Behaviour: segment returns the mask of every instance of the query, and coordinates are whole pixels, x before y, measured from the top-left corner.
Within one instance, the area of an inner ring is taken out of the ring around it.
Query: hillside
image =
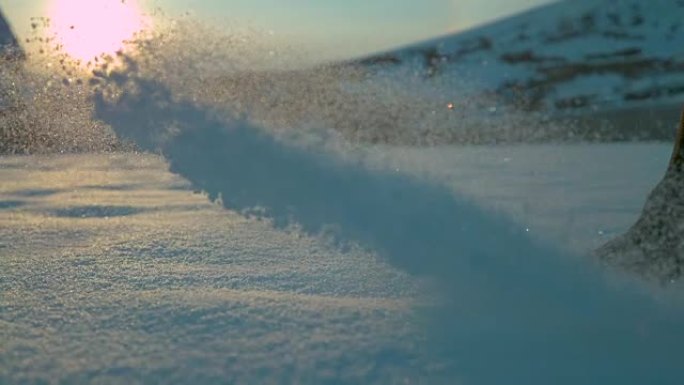
[[[676,121],[680,106],[684,101],[684,0],[653,0],[648,2],[632,0],[565,0],[545,6],[466,32],[439,38],[412,46],[362,59],[355,63],[375,73],[390,74],[412,71],[435,85],[449,88],[458,87],[458,91],[467,93],[494,94],[506,103],[527,111],[546,111],[558,116],[581,118],[601,116],[613,121],[620,120],[642,124],[634,116],[653,122],[654,117],[663,117],[670,132]]]

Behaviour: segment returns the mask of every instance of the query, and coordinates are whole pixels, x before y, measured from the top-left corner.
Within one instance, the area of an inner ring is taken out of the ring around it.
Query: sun
[[[129,40],[146,27],[146,20],[136,0],[51,0],[51,5],[49,10],[50,28],[63,52],[75,59],[85,63],[103,55],[112,55],[124,48],[125,41]]]

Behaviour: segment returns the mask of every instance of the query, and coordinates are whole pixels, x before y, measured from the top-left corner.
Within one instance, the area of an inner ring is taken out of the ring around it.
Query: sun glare
[[[123,48],[125,41],[130,39],[144,28],[146,23],[138,3],[134,0],[52,0],[49,14],[51,30],[62,47],[62,51],[75,59],[85,63],[101,55],[114,54]]]

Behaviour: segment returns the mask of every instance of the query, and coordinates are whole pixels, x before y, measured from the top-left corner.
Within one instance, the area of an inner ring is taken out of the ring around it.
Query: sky
[[[245,25],[270,32],[283,43],[320,52],[324,56],[339,58],[358,56],[391,48],[470,28],[554,0],[139,0],[148,11],[158,8],[171,15],[189,12],[196,17],[214,24]],[[30,16],[49,16],[50,3],[59,0],[0,0],[0,7],[8,17],[16,32],[22,37],[30,32]],[[88,0],[72,0],[76,2]]]

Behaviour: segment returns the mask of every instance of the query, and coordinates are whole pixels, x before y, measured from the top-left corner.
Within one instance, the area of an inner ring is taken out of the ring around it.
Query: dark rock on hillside
[[[613,263],[640,274],[666,281],[672,281],[680,279],[684,273],[684,112],[683,112],[670,164],[663,179],[649,195],[641,216],[634,226],[625,234],[610,242],[597,250],[598,256],[609,263]]]

